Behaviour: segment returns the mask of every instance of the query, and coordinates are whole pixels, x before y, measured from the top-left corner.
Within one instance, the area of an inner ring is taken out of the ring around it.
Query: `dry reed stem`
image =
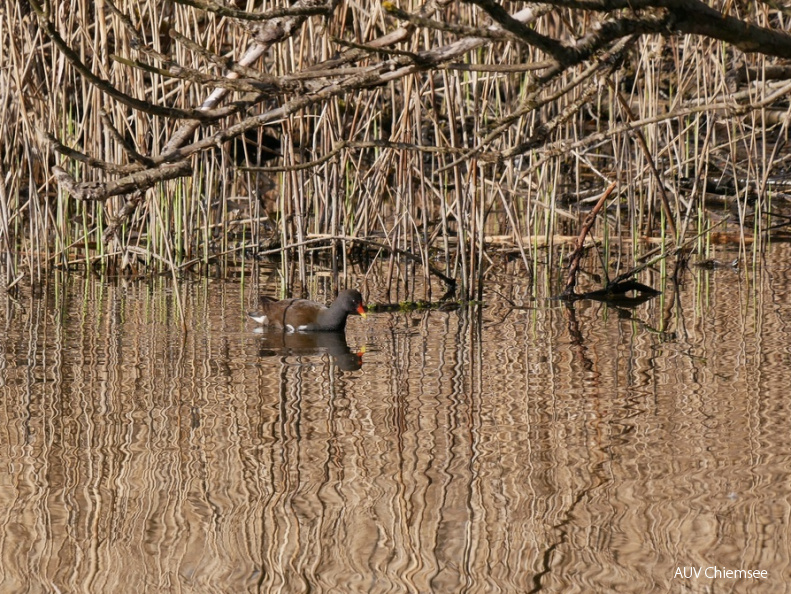
[[[556,67],[565,50],[523,44],[520,29],[503,31],[480,10],[463,2],[402,3],[399,23],[378,7],[340,1],[328,19],[308,15],[319,3],[264,2],[261,11],[282,20],[247,23],[218,15],[225,8],[149,2],[64,2],[51,14],[40,1],[32,4],[44,17],[24,12],[23,3],[4,0],[0,18],[0,243],[4,278],[41,278],[53,263],[87,261],[159,271],[174,270],[191,261],[241,257],[240,238],[266,252],[273,241],[284,247],[284,273],[291,271],[291,245],[299,284],[306,286],[310,259],[303,243],[316,234],[381,242],[392,255],[401,250],[417,257],[426,276],[439,251],[444,275],[460,280],[464,296],[480,295],[488,264],[487,243],[506,236],[529,272],[542,239],[565,236],[565,213],[575,212],[575,198],[601,186],[601,176],[617,179],[625,194],[617,223],[635,247],[641,234],[655,226],[661,208],[671,233],[683,237],[688,225],[707,218],[708,181],[718,176],[734,179],[737,215],[758,234],[753,253],[762,248],[761,231],[770,227],[760,216],[749,220],[747,203],[757,193],[756,211],[768,209],[764,195],[781,163],[788,118],[764,115],[788,99],[788,75],[771,58],[738,52],[705,38],[641,35],[637,48],[622,51],[622,65],[605,61],[605,52],[573,66]],[[599,16],[544,5],[513,14],[546,38],[594,43]],[[239,135],[264,126],[280,140],[276,163],[239,160],[232,150]],[[59,164],[72,181],[73,198],[97,188],[111,198],[97,203],[80,202],[55,189],[50,172]],[[761,27],[777,18],[777,11],[760,4],[751,18]],[[348,262],[339,246],[332,260],[337,275],[345,274]],[[140,203],[122,195],[139,185],[149,187]],[[269,176],[278,200],[255,184]],[[226,217],[241,207],[240,232]],[[635,121],[618,119],[620,99]],[[606,78],[610,92],[589,81],[593,75]],[[646,140],[641,151],[628,138],[636,132]],[[190,168],[187,180],[167,180],[170,173],[184,174]],[[195,116],[196,122],[180,122],[167,116]],[[681,187],[683,177],[694,179],[691,191]],[[261,221],[275,221],[278,238]]]

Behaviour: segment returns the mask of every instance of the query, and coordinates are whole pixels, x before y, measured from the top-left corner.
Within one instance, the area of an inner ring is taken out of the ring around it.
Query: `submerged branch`
[[[580,263],[584,253],[585,239],[594,223],[597,216],[606,201],[614,190],[617,185],[614,181],[604,192],[584,221],[579,235],[577,240],[575,249],[571,256],[568,274],[564,289],[562,293],[562,298],[569,298],[573,296]]]

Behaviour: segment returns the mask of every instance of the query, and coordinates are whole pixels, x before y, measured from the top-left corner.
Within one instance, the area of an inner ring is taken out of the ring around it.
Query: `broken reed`
[[[37,17],[21,3],[6,0],[0,34],[0,124],[3,142],[0,193],[0,266],[7,286],[23,278],[40,279],[52,267],[90,267],[113,273],[179,272],[202,264],[238,265],[245,255],[280,252],[284,277],[293,274],[305,285],[309,254],[321,246],[334,256],[330,265],[346,270],[351,237],[378,243],[393,269],[401,253],[418,259],[427,278],[430,265],[459,281],[463,297],[479,295],[488,272],[502,251],[516,253],[526,272],[550,258],[557,238],[575,235],[586,204],[614,180],[618,194],[608,211],[607,232],[613,251],[641,254],[641,238],[673,230],[681,237],[712,224],[706,182],[726,175],[734,180],[742,249],[746,233],[761,238],[765,223],[760,217],[748,224],[746,203],[751,187],[758,187],[760,213],[787,120],[775,116],[775,100],[762,103],[778,87],[762,75],[769,60],[757,55],[744,56],[755,80],[740,89],[756,108],[730,116],[723,91],[733,85],[731,48],[703,38],[643,37],[625,51],[620,69],[593,68],[595,60],[564,73],[540,90],[530,86],[530,73],[545,57],[534,49],[505,40],[470,51],[461,60],[311,105],[256,133],[193,156],[193,176],[162,183],[147,191],[132,216],[111,238],[102,238],[108,222],[126,203],[122,196],[99,203],[74,200],[54,183],[50,168],[59,163],[80,181],[104,178],[99,171],[55,153],[41,132],[54,134],[62,144],[112,163],[125,164],[131,159],[123,140],[143,155],[158,155],[180,123],[124,107],[85,81],[38,29]],[[196,72],[221,73],[199,50],[167,34],[170,27],[212,53],[237,59],[251,41],[250,27],[182,4],[123,0],[115,4],[124,18],[101,3],[64,2],[52,17],[60,34],[93,71],[121,91],[154,104],[187,109],[200,105],[214,86],[168,75],[161,64],[129,49],[140,43]],[[307,76],[307,69],[346,49],[344,42],[367,44],[399,25],[396,20],[360,3],[341,2],[330,17],[310,17],[295,36],[273,47],[255,67],[273,76]],[[443,30],[420,29],[395,49],[412,52],[445,46],[459,37]],[[482,15],[468,4],[452,3],[444,12],[448,22],[479,26]],[[556,13],[547,13],[534,23],[535,30],[553,37],[568,34]],[[278,158],[261,162],[257,147],[266,141],[263,133],[279,140]],[[542,134],[541,141],[520,152],[511,149]],[[771,8],[760,4],[758,20],[771,18]],[[284,97],[274,96],[256,109],[267,110]],[[197,133],[208,135],[230,122],[221,122]],[[375,53],[343,68],[380,59]],[[407,1],[400,8],[414,13],[419,3]],[[135,41],[125,19],[144,37]],[[604,236],[601,219],[592,235]],[[258,11],[280,6],[267,2]],[[157,68],[140,68],[133,59]]]

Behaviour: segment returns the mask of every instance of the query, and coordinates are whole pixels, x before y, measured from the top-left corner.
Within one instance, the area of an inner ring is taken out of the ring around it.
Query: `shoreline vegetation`
[[[285,285],[304,287],[315,262],[342,277],[354,259],[416,264],[430,288],[432,277],[462,300],[481,300],[488,274],[502,262],[516,260],[529,279],[541,264],[569,264],[564,294],[573,296],[579,259],[593,245],[605,273],[604,292],[615,282],[636,290],[638,272],[662,258],[708,260],[716,243],[738,244],[741,259],[752,262],[771,240],[788,239],[791,153],[787,146],[791,87],[791,13],[784,7],[754,2],[566,0],[530,5],[495,0],[357,3],[335,0],[257,3],[180,0],[173,2],[4,0],[0,20],[0,277],[5,288],[41,281],[53,269],[92,269],[104,275],[138,277],[249,270],[261,259],[277,258]]]

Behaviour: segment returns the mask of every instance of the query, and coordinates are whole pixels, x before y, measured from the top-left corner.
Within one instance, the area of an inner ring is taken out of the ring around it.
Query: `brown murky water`
[[[243,315],[253,297],[238,284],[207,281],[182,287],[189,333],[177,321],[171,288],[141,284],[107,286],[78,276],[36,298],[24,293],[16,303],[3,294],[0,323],[0,592],[791,592],[791,394],[791,250],[779,245],[760,271],[723,269],[689,273],[676,307],[668,308],[669,294],[639,307],[629,319],[604,306],[583,301],[570,310],[554,302],[539,302],[533,310],[510,310],[494,297],[484,311],[381,314],[350,320],[346,340],[293,338],[255,333]],[[726,570],[766,571],[750,577],[727,577]],[[674,335],[656,332],[664,324]]]

